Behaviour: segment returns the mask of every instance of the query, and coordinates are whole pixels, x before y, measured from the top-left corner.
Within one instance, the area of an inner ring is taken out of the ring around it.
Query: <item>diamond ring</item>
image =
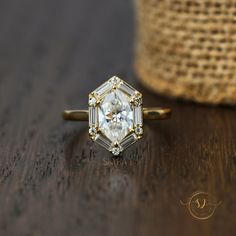
[[[167,108],[142,108],[142,94],[127,83],[116,76],[114,76],[92,92],[89,95],[88,106],[88,110],[66,110],[62,113],[65,120],[80,121],[89,121],[89,134],[91,139],[109,151],[116,156],[118,155],[129,146],[141,138],[143,134],[143,119],[148,120],[157,120],[169,118],[171,114],[171,109]]]

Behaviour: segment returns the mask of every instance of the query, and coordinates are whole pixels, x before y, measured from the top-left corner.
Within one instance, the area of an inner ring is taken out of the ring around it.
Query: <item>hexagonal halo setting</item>
[[[115,155],[118,155],[129,146],[141,138],[143,131],[142,102],[142,94],[125,82],[116,76],[114,76],[89,94],[89,132],[91,139]]]

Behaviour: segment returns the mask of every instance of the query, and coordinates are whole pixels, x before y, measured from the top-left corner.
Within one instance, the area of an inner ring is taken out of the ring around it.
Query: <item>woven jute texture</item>
[[[136,0],[137,18],[137,42],[135,67],[139,78],[145,85],[155,91],[169,96],[178,97],[203,103],[222,104],[236,104],[236,0],[147,0]]]

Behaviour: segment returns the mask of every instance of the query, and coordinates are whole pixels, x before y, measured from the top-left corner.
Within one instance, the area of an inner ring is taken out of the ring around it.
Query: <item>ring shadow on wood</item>
[[[117,169],[128,172],[133,171],[138,167],[145,168],[145,163],[148,164],[154,155],[155,161],[158,161],[158,155],[157,157],[153,148],[154,147],[162,146],[163,142],[168,145],[170,138],[170,130],[165,128],[167,126],[158,126],[147,121],[144,127],[144,134],[142,138],[132,145],[119,156],[117,157],[114,156],[106,150],[95,143],[89,137],[87,128],[77,131],[73,132],[68,138],[65,145],[65,155],[66,167],[68,171],[74,172],[78,172],[85,168],[93,168],[94,170],[98,168],[101,170],[101,168],[106,169]]]

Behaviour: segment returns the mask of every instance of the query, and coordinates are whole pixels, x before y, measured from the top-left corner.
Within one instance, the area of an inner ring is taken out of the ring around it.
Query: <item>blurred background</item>
[[[1,45],[1,82],[12,86],[16,86],[15,90],[19,90],[26,83],[37,86],[39,91],[43,88],[44,81],[52,80],[52,82],[61,81],[68,85],[72,79],[78,81],[82,84],[86,81],[91,89],[92,89],[115,73],[125,74],[128,79],[132,73],[131,59],[132,55],[134,28],[134,10],[131,1],[72,1],[74,0],[65,1],[61,0],[57,1],[12,1],[1,1]],[[84,91],[81,96],[87,98],[87,91]]]
[[[17,81],[21,78],[21,85],[27,77],[31,77],[31,83],[39,78],[38,70],[47,71],[46,75],[40,76],[40,80],[55,79],[59,80],[59,77],[67,77],[66,81],[74,78],[78,72],[77,80],[91,82],[96,78],[95,87],[107,78],[115,73],[122,75],[128,80],[136,74],[138,79],[147,87],[156,93],[166,96],[210,104],[227,104],[234,105],[236,101],[236,78],[234,72],[236,68],[235,41],[235,2],[220,1],[215,0],[198,2],[185,0],[177,1],[161,1],[151,0],[121,1],[117,2],[107,1],[96,3],[88,1],[84,2],[79,1],[75,2],[71,0],[67,3],[61,0],[56,2],[52,1],[44,2],[26,1],[16,2],[12,1],[2,1],[1,12],[1,46],[1,79],[6,81],[12,74],[17,73]],[[33,65],[27,62],[34,60]]]
[[[235,40],[236,39],[235,18],[236,12],[235,1],[222,0],[224,1],[212,0],[194,1],[184,0],[176,1],[136,0],[137,21],[136,48],[136,70],[143,84],[156,92],[173,97],[178,97],[187,100],[191,100],[199,103],[236,105],[236,80],[235,71],[236,67]]]

